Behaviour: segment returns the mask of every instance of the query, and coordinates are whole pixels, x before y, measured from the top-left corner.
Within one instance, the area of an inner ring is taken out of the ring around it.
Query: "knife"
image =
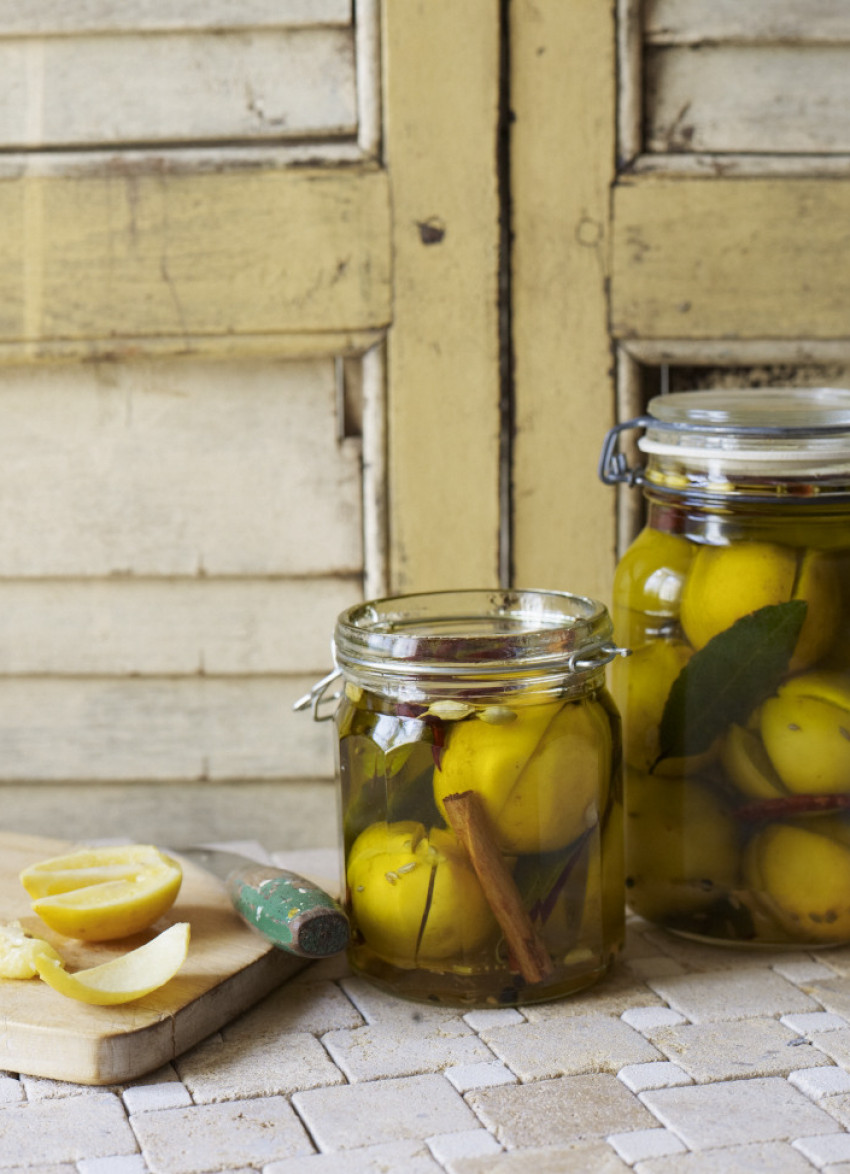
[[[341,906],[322,888],[296,873],[261,863],[237,853],[199,846],[167,849],[193,862],[222,880],[235,909],[245,921],[278,948],[300,957],[315,959],[337,954],[347,947],[350,935],[349,921]]]

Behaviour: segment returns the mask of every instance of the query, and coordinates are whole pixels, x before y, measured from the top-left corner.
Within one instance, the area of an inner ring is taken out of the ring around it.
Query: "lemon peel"
[[[60,960],[41,955],[35,957],[35,966],[41,978],[59,993],[75,1000],[94,1005],[116,1005],[136,1000],[165,985],[180,969],[187,956],[190,938],[190,926],[188,922],[180,922],[173,925],[142,946],[101,965],[71,973],[64,969]]]
[[[40,957],[61,963],[61,959],[53,947],[47,941],[27,935],[19,921],[0,925],[0,978],[11,979],[31,979],[38,975],[36,960]]]
[[[178,862],[150,845],[125,845],[116,847],[88,848],[42,861],[23,870],[19,879],[31,898],[33,911],[53,930],[65,936],[87,941],[103,941],[126,937],[148,928],[174,904],[182,882],[182,869]]]

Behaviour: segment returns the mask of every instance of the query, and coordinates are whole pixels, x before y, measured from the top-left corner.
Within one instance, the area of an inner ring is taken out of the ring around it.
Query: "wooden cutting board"
[[[0,831],[0,922],[18,921],[27,932],[46,939],[57,949],[71,971],[100,964],[139,945],[177,921],[189,921],[192,930],[187,962],[168,984],[140,1000],[112,1007],[91,1006],[66,998],[39,980],[0,980],[0,1069],[90,1085],[119,1084],[148,1072],[168,1062],[216,1030],[308,964],[272,946],[237,916],[220,881],[185,859],[181,891],[173,908],[147,932],[117,943],[81,943],[54,933],[31,911],[30,900],[17,877],[24,867],[81,846],[69,842]]]

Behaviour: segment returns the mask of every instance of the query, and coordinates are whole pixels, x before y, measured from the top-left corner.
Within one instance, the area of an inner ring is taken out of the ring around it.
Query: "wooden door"
[[[598,484],[595,464],[606,427],[640,414],[648,396],[661,390],[716,385],[850,383],[850,320],[847,313],[847,228],[850,209],[850,69],[850,17],[841,0],[776,0],[745,6],[734,0],[622,0],[614,5],[521,0],[510,6],[515,146],[512,150],[515,250],[513,281],[516,419],[514,503],[515,577],[527,582],[546,581],[608,595],[617,547],[627,542],[640,518],[637,494],[623,492],[618,520],[615,491]]]
[[[37,792],[63,811],[64,787],[93,800],[98,785],[119,783],[131,819],[133,788],[178,784],[216,786],[291,780],[294,810],[308,792],[295,781],[331,778],[332,750],[328,729],[292,712],[292,702],[329,667],[333,619],[343,606],[384,591],[497,582],[500,556],[499,189],[496,152],[500,110],[500,24],[496,2],[335,0],[148,0],[144,3],[0,0],[0,68],[6,95],[0,119],[0,776],[8,806],[21,816]]]

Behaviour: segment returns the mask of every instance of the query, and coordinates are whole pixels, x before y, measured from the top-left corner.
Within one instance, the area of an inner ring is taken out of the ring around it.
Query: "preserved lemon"
[[[625,756],[628,766],[642,772],[651,770],[662,775],[680,775],[684,765],[681,759],[669,758],[659,763],[661,718],[672,685],[694,652],[689,646],[679,641],[659,640],[639,648],[626,660],[616,662],[612,667],[612,690],[623,719]],[[691,766],[702,766],[712,758],[713,749],[693,758]]]
[[[446,795],[472,789],[481,795],[502,850],[512,854],[548,852],[567,845],[598,819],[606,801],[611,768],[610,718],[604,708],[594,700],[581,701],[517,706],[515,721],[496,724],[475,720],[455,724],[449,733],[439,768],[434,773],[434,791],[441,812]]]
[[[695,547],[682,536],[646,528],[637,537],[618,565],[614,604],[616,611],[623,609],[653,618],[678,615],[684,582],[694,556]]]
[[[846,823],[826,816],[810,821],[807,827],[800,824],[771,824],[755,835],[748,846],[744,867],[746,883],[758,894],[768,909],[794,939],[824,942],[840,942],[850,937],[850,840]]]
[[[739,844],[738,829],[730,809],[706,783],[688,779],[673,780],[631,775],[627,792],[626,819],[626,864],[629,899],[635,911],[652,920],[667,920],[704,910],[735,885],[739,869]]]
[[[841,673],[821,671],[796,676],[781,686],[776,696],[765,702],[761,711],[760,730],[769,760],[787,790],[794,793],[833,794],[847,791],[850,786],[850,675]]]
[[[768,756],[760,737],[754,730],[733,723],[724,739],[721,752],[721,759],[730,779],[743,795],[756,799],[774,799],[786,793],[782,783]]]
[[[808,603],[808,611],[790,667],[793,672],[819,660],[828,648],[836,630],[840,614],[840,589],[837,569],[827,554],[815,551],[800,552],[792,548],[765,542],[741,542],[726,546],[704,546],[699,549],[687,576],[682,594],[681,620],[685,635],[694,648],[699,649],[741,617],[769,605],[800,598]]]
[[[372,951],[400,966],[426,965],[472,952],[497,930],[495,920],[466,855],[451,832],[433,828],[429,836],[423,826],[415,822],[377,823],[364,830],[354,843],[348,857],[347,878],[355,926]]]

